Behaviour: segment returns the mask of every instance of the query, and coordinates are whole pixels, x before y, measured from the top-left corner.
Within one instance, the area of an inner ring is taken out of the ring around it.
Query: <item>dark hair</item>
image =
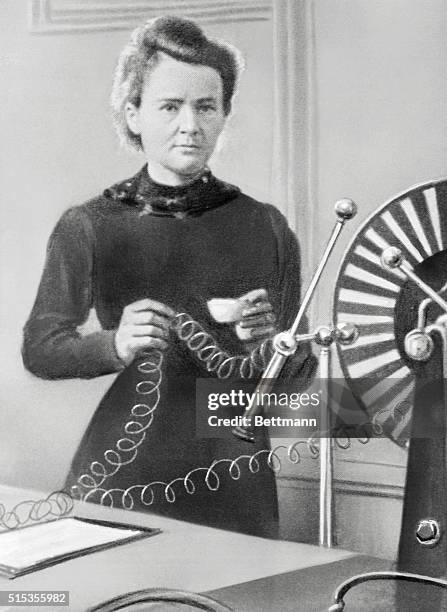
[[[192,21],[183,18],[166,16],[150,20],[133,31],[130,42],[123,50],[118,61],[113,84],[111,99],[114,124],[120,137],[123,142],[138,150],[142,148],[141,138],[129,129],[125,115],[126,104],[130,102],[138,108],[141,103],[141,96],[148,69],[152,68],[158,63],[160,51],[179,61],[208,66],[215,69],[221,76],[223,87],[223,110],[227,116],[230,112],[238,78],[243,65],[240,53],[228,43],[207,37],[199,26]]]

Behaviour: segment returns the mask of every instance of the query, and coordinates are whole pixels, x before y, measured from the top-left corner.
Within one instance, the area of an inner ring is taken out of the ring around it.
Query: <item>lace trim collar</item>
[[[147,171],[146,165],[135,176],[129,179],[115,184],[104,191],[104,196],[111,199],[140,209],[140,215],[150,214],[148,215],[182,218],[189,216],[199,216],[204,212],[218,207],[236,198],[240,193],[239,188],[220,180],[213,176],[210,170],[206,169],[200,177],[190,185],[177,187],[159,184],[152,180]]]

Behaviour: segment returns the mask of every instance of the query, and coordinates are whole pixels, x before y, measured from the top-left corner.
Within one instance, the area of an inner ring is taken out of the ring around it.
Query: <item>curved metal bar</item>
[[[233,612],[232,609],[210,597],[187,591],[166,589],[150,588],[128,593],[116,597],[99,604],[88,609],[87,612],[112,612],[126,608],[131,605],[141,603],[167,602],[193,606],[197,609],[207,612]]]
[[[408,582],[414,582],[434,586],[438,586],[447,590],[447,581],[423,575],[393,571],[385,571],[383,572],[373,572],[356,575],[350,578],[339,585],[335,591],[333,598],[335,603],[328,608],[328,612],[340,612],[344,610],[345,606],[344,597],[350,589],[364,582],[382,580],[400,580]]]

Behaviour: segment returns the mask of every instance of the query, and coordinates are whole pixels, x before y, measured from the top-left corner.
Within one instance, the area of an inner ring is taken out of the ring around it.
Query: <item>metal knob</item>
[[[396,247],[390,247],[385,249],[382,253],[381,258],[382,265],[386,268],[393,269],[399,267],[402,263],[403,259],[403,255],[401,250]]]
[[[357,211],[357,206],[354,201],[348,198],[344,198],[337,201],[334,208],[337,216],[341,219],[348,220],[352,218],[356,215]]]
[[[356,326],[350,323],[342,322],[337,324],[335,332],[336,339],[340,344],[345,345],[349,345],[353,343],[357,340],[359,336],[359,332]]]
[[[316,330],[315,337],[315,342],[319,345],[325,347],[329,347],[333,342],[335,337],[335,333],[333,329],[325,326],[321,326]]]
[[[295,337],[288,331],[278,333],[273,340],[273,346],[274,350],[278,351],[281,355],[288,356],[293,355],[296,351],[297,347],[297,343]]]
[[[404,342],[405,351],[408,357],[416,361],[427,361],[430,357],[433,351],[434,343],[430,335],[421,330],[415,329],[407,333]]]
[[[423,519],[420,520],[416,529],[416,538],[421,545],[433,547],[439,542],[441,535],[441,530],[439,524],[436,520],[432,519]]]

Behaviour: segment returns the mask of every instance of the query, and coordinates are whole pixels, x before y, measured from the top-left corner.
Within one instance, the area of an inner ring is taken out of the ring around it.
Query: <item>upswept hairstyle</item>
[[[132,32],[131,39],[121,53],[115,72],[111,97],[112,115],[115,127],[122,143],[136,150],[143,150],[140,136],[133,133],[128,127],[125,114],[125,107],[128,102],[140,107],[143,88],[149,70],[155,66],[159,58],[158,53],[162,52],[177,60],[193,64],[205,65],[215,69],[221,76],[223,87],[223,109],[226,116],[230,113],[239,75],[243,67],[243,62],[240,52],[228,43],[220,40],[208,38],[199,26],[192,21],[183,18],[167,16],[150,20]]]

